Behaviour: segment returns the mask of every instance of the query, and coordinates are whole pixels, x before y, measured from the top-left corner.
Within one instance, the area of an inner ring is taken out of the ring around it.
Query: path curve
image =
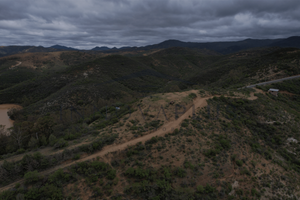
[[[9,69],[11,69],[18,66],[22,64],[22,62],[18,61],[19,63],[10,67]]]
[[[42,175],[46,175],[56,171],[61,168],[65,168],[75,164],[79,162],[82,162],[94,159],[98,157],[100,157],[104,156],[109,153],[123,150],[130,146],[134,145],[140,142],[144,142],[151,139],[153,137],[157,136],[161,136],[174,130],[179,127],[183,120],[193,115],[193,110],[199,108],[201,108],[207,106],[207,100],[213,97],[213,96],[209,96],[209,97],[195,99],[193,103],[194,105],[175,121],[172,121],[166,124],[161,127],[156,131],[147,135],[134,139],[118,145],[114,144],[113,145],[105,146],[101,151],[81,159],[65,164],[58,165],[53,168],[52,168],[39,173]],[[9,189],[14,187],[17,183],[24,183],[24,179],[15,182],[1,188],[0,187],[0,192],[2,192]],[[219,95],[214,95],[217,97],[221,96]],[[237,97],[230,97],[233,98],[239,98]],[[252,101],[254,99],[250,97]]]

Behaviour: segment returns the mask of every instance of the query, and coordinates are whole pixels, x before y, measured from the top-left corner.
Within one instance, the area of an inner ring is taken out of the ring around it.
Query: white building
[[[278,96],[279,89],[275,89],[271,88],[268,90],[268,94],[269,93],[275,96]]]

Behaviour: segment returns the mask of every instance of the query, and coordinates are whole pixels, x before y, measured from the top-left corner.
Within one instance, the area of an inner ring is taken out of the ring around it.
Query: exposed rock
[[[238,181],[235,181],[232,185],[232,191],[228,194],[230,195],[234,195],[235,193],[235,189],[239,187],[239,185]]]
[[[291,137],[292,138],[288,138],[287,141],[289,143],[297,143],[299,142],[295,139]]]

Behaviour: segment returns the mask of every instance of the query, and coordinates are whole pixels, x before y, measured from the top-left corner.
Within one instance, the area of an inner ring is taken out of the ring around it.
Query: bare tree
[[[21,127],[18,127],[14,129],[10,129],[11,131],[10,136],[15,139],[18,145],[19,149],[22,147],[22,142],[24,138],[24,135],[21,129],[19,128]]]
[[[0,125],[0,135],[7,135],[7,132],[5,128],[5,125]]]

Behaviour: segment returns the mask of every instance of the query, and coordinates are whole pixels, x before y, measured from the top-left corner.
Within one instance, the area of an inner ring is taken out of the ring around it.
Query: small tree
[[[22,112],[20,108],[11,108],[7,113],[7,115],[11,118],[9,119],[15,120],[20,113]]]
[[[28,184],[36,182],[39,180],[40,180],[41,177],[38,171],[36,169],[35,171],[29,172],[28,172],[24,175],[25,183]]]
[[[69,144],[62,138],[58,140],[57,143],[54,144],[54,148],[61,148],[66,146]]]
[[[54,145],[57,141],[56,135],[55,137],[52,133],[49,137],[49,143],[51,146],[55,146]]]
[[[16,200],[24,200],[25,199],[24,194],[19,193],[18,195],[17,193]]]
[[[13,138],[14,138],[17,143],[19,149],[22,148],[22,142],[24,138],[24,136],[23,131],[19,128],[21,127],[14,127],[16,128],[11,128],[9,129],[11,134],[9,135]]]
[[[205,191],[205,190],[203,186],[202,185],[198,185],[197,188],[197,192],[201,193],[202,195]]]
[[[40,117],[36,122],[34,126],[34,131],[37,132],[41,133],[45,135],[47,137],[53,132],[52,128],[55,124],[52,118],[48,116],[43,116],[45,117]]]
[[[4,125],[0,125],[0,147],[1,145],[0,151],[0,155],[7,153],[7,148],[8,144],[7,142],[9,141],[9,137]]]
[[[45,146],[48,144],[48,143],[46,138],[43,134],[40,139],[42,145]]]
[[[0,125],[0,135],[7,135],[7,131],[5,129],[5,125]]]
[[[32,137],[29,142],[28,145],[29,147],[33,149],[37,147],[38,147],[38,140],[33,137]]]

